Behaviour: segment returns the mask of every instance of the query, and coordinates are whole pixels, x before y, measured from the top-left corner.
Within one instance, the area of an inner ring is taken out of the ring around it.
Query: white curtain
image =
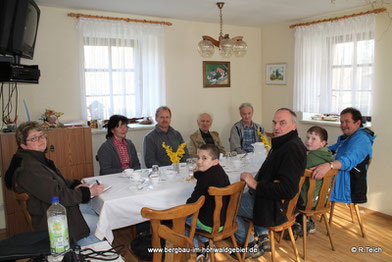
[[[363,115],[371,115],[372,101],[374,54],[374,39],[375,15],[371,14],[332,22],[321,23],[308,26],[296,27],[295,36],[294,92],[294,110],[303,112],[332,113],[338,113],[343,109],[349,106],[355,107],[361,111]]]
[[[78,23],[79,35],[80,67],[83,119],[107,119],[113,114],[121,114],[128,117],[153,116],[157,107],[165,104],[164,39],[164,30],[162,25],[93,19],[80,18]]]

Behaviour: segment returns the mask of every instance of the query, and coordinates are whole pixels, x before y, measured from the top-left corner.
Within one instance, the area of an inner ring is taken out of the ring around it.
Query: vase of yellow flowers
[[[176,152],[173,152],[173,150],[171,146],[165,144],[163,141],[162,146],[165,149],[168,156],[173,165],[173,169],[178,173],[179,173],[179,163],[182,157],[185,153],[185,151],[184,149],[186,145],[186,143],[181,143]]]
[[[264,145],[264,146],[268,153],[268,151],[269,151],[271,147],[271,143],[268,141],[267,137],[262,134],[260,130],[257,130],[257,132],[261,139],[261,141]]]

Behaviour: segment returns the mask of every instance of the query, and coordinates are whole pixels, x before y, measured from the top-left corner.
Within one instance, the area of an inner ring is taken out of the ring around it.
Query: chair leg
[[[331,225],[333,217],[334,210],[335,202],[331,202],[331,207],[330,211],[329,224]]]
[[[231,238],[234,248],[237,250],[238,247],[237,242],[234,235],[231,235]],[[240,252],[236,252],[237,259],[240,261],[243,261],[244,259],[243,257],[242,259]]]
[[[307,219],[306,215],[303,214],[303,229],[302,227],[303,235],[303,259],[306,260],[307,252]]]
[[[365,238],[365,235],[363,223],[360,215],[359,208],[357,204],[353,204],[354,207],[356,212],[357,217],[361,232],[363,238],[364,236]]]
[[[276,261],[275,260],[275,238],[274,231],[272,230],[267,230],[270,232],[268,232],[270,237],[271,247],[271,258],[272,262]]]
[[[330,227],[330,226],[327,222],[326,217],[324,217],[325,227],[326,225],[327,234],[329,238],[332,250],[334,251],[335,250],[334,247],[333,243],[332,238]],[[321,216],[325,216],[325,214],[324,214]]]
[[[349,203],[350,212],[352,221],[353,224],[354,222],[354,212],[353,214],[354,210],[354,204],[353,203]]]
[[[300,262],[300,259],[298,251],[296,246],[295,239],[293,234],[292,229],[290,226],[288,229],[290,237],[294,252],[296,257],[296,261],[299,262]]]
[[[285,230],[282,230],[280,234],[279,241],[277,238],[277,242],[280,243],[280,242],[283,238]]]
[[[244,245],[244,248],[247,248],[248,247],[250,235],[252,234],[254,226],[253,221],[250,221],[248,225],[248,229],[247,234]],[[245,260],[246,253],[245,251],[242,255],[242,260]]]
[[[211,257],[210,261],[213,262],[215,262],[215,253],[213,252],[209,252],[208,255],[209,256]],[[214,245],[212,240],[210,238],[209,242],[209,246],[213,248],[215,248],[215,245]]]

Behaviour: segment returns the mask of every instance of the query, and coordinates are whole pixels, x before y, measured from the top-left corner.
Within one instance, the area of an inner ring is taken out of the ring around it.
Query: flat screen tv
[[[33,59],[36,38],[40,14],[40,10],[37,5],[33,0],[0,0],[0,54],[9,55],[20,58],[21,57],[29,59]]]

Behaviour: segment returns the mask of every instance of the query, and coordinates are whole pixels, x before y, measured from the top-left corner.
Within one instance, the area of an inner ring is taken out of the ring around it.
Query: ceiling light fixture
[[[223,35],[222,29],[223,27],[222,9],[224,5],[224,2],[218,2],[217,5],[220,10],[220,29],[219,40],[215,40],[215,39],[209,36],[202,36],[203,40],[199,42],[198,46],[198,50],[201,56],[207,58],[212,57],[215,50],[215,46],[219,48],[219,52],[221,56],[225,58],[229,58],[234,53],[238,57],[242,57],[246,54],[247,50],[247,44],[242,39],[244,38],[241,36],[237,36],[230,39],[229,34]]]

